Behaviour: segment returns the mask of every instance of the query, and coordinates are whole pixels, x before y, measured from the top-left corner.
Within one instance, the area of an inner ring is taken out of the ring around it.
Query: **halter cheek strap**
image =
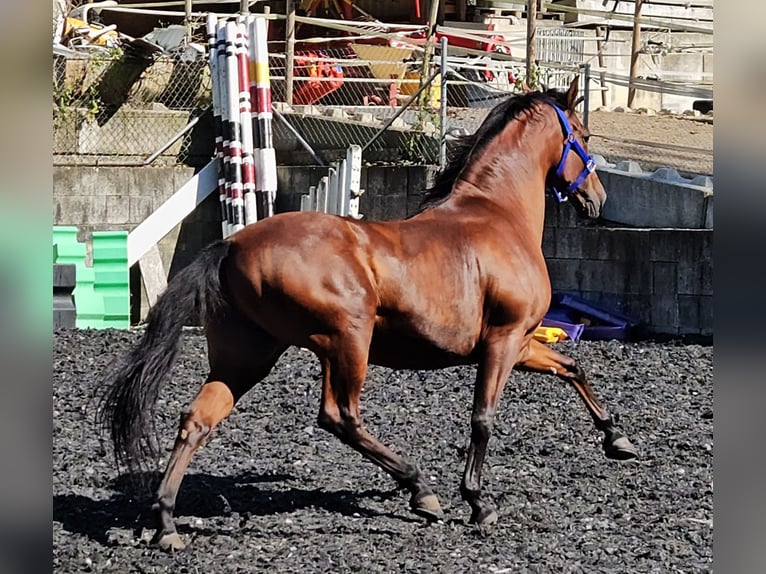
[[[567,157],[570,151],[574,151],[584,163],[584,167],[574,182],[570,183],[566,189],[562,192],[553,184],[553,192],[559,202],[566,201],[569,195],[575,191],[582,183],[596,168],[595,162],[592,157],[587,154],[575,137],[569,121],[566,115],[562,109],[554,105],[557,114],[567,139],[556,172],[560,179],[565,182],[564,175],[564,169]]]

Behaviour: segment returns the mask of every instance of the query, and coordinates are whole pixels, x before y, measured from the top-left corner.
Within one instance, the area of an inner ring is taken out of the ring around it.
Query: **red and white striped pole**
[[[256,185],[256,175],[254,159],[251,104],[249,72],[249,33],[246,16],[240,16],[237,21],[236,51],[238,68],[238,96],[242,151],[242,182],[244,194],[244,217],[245,225],[257,222],[257,204],[255,195]]]
[[[253,123],[256,143],[258,148],[255,153],[256,159],[256,193],[258,197],[258,219],[273,216],[277,189],[277,176],[275,152],[273,147],[272,126],[272,111],[267,36],[267,23],[266,18],[259,16],[251,17],[250,48],[251,57],[254,63],[254,73],[251,75],[251,101],[255,103],[256,117]],[[253,97],[253,87],[255,88],[255,97]],[[252,79],[256,80],[253,86]]]
[[[237,35],[237,23],[229,20],[225,25],[225,54],[227,74],[227,102],[230,140],[229,144],[230,156],[229,172],[231,205],[231,225],[230,230],[232,234],[245,226],[244,216],[244,197],[242,171],[242,145],[239,100],[239,79],[236,43]]]

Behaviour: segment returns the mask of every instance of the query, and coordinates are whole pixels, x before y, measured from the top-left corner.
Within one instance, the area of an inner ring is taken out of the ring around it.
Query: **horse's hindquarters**
[[[365,253],[352,229],[353,222],[321,213],[292,212],[269,218],[240,232],[234,240],[232,255],[225,268],[226,285],[236,310],[282,344],[303,347],[317,351],[327,346],[327,340],[338,334],[354,331],[365,337],[371,335],[377,301],[370,271],[365,262]]]

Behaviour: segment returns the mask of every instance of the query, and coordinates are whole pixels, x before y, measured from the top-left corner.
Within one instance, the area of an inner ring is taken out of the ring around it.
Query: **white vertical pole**
[[[345,167],[343,191],[343,208],[340,214],[344,216],[349,215],[350,203],[352,199],[360,195],[361,169],[361,163],[362,157],[361,146],[353,144],[348,147],[345,163]]]
[[[244,208],[244,224],[248,225],[257,222],[257,213],[255,193],[256,183],[255,179],[254,150],[252,129],[252,105],[250,95],[249,62],[249,54],[248,47],[250,40],[245,16],[240,16],[237,20],[236,28],[237,34],[236,54],[238,71],[238,93],[240,126],[242,137],[242,177]]]
[[[348,212],[348,206],[349,194],[347,186],[348,180],[347,176],[348,168],[348,162],[344,159],[339,162],[338,174],[337,178],[338,186],[336,213],[341,216],[346,216]]]
[[[218,178],[218,191],[220,206],[220,212],[222,232],[222,237],[227,237],[227,221],[225,175],[221,102],[221,75],[218,64],[217,32],[217,17],[213,14],[208,14],[206,24],[208,39],[208,53],[212,84],[212,98],[215,134],[216,165]]]
[[[225,37],[226,25],[225,20],[218,20],[217,25],[216,36],[217,56],[217,66],[219,74],[222,132],[223,168],[225,201],[223,207],[226,214],[224,219],[225,225],[224,237],[229,236],[232,232],[231,191],[231,151],[230,147],[231,139],[231,128],[228,102],[229,98],[229,86],[226,59],[226,41]]]
[[[233,21],[227,21],[225,31],[225,48],[227,72],[227,103],[230,128],[230,162],[232,233],[244,228],[244,206],[242,168],[242,142],[239,101],[239,79],[237,55],[237,24]]]
[[[327,212],[328,187],[329,187],[329,176],[323,176],[320,181],[317,187],[317,198],[316,211],[321,212]]]
[[[272,126],[272,108],[267,37],[267,20],[261,16],[254,18],[255,70],[257,101],[256,109],[257,113],[257,132],[258,152],[256,189],[261,198],[260,202],[263,210],[262,217],[269,217],[274,214],[274,206],[277,190],[277,175],[275,151],[273,147]]]
[[[310,211],[317,211],[317,186],[310,186],[309,191]]]
[[[327,198],[325,211],[328,213],[337,214],[338,198],[338,171],[340,167],[340,163],[337,161],[333,161],[328,171]]]

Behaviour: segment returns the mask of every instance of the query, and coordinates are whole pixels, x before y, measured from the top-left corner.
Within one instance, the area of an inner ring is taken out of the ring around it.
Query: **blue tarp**
[[[628,340],[631,336],[637,322],[626,316],[597,306],[581,298],[567,294],[554,294],[551,305],[542,322],[542,326],[558,327],[564,330],[571,340]]]

